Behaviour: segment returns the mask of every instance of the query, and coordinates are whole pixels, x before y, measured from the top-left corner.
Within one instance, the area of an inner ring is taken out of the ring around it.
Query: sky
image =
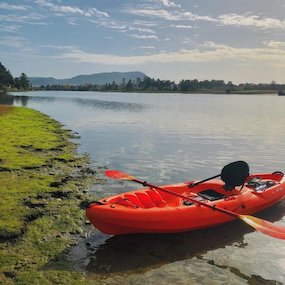
[[[30,76],[53,77],[60,79],[72,77],[81,74],[91,74],[105,72],[141,71],[152,78],[164,80],[172,80],[178,83],[181,79],[216,80],[231,81],[236,84],[248,82],[255,83],[285,83],[285,0],[147,0],[7,0],[0,2],[0,61],[14,76],[18,76],[23,72]]]

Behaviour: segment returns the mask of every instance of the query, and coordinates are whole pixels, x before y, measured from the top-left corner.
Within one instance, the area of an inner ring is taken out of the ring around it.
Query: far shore
[[[0,95],[2,94],[6,94],[10,92],[20,92],[43,91],[72,91],[77,92],[75,91],[86,92],[100,92],[105,93],[109,92],[120,93],[162,93],[185,94],[214,94],[237,95],[276,95],[278,96],[279,91],[275,90],[260,90],[256,89],[250,90],[231,90],[230,92],[225,90],[213,89],[204,89],[189,91],[181,92],[183,91],[176,91],[154,90],[131,90],[133,91],[127,90],[84,90],[62,89],[55,89],[49,90],[38,88],[31,88],[26,90],[10,88],[5,90],[0,90]]]

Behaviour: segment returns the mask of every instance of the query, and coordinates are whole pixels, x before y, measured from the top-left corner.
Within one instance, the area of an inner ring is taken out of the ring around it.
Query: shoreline
[[[37,92],[44,91],[48,92],[59,91],[65,92],[63,91],[70,92],[96,92],[109,93],[107,92],[116,93],[156,93],[179,94],[211,94],[230,95],[228,96],[235,95],[274,95],[278,96],[279,91],[277,90],[260,90],[256,89],[252,90],[233,90],[230,92],[226,92],[226,90],[208,89],[203,89],[192,91],[187,91],[183,92],[183,91],[150,90],[94,90],[78,90],[66,89],[50,90],[35,88],[31,88],[33,89],[25,90],[13,90],[15,89],[7,90],[0,90],[0,95],[3,94],[9,94],[9,92],[17,93],[18,92]]]
[[[1,216],[0,227],[0,284],[90,284],[83,272],[79,272],[72,268],[72,264],[66,259],[70,247],[76,244],[80,237],[84,235],[85,217],[85,204],[91,199],[87,192],[94,178],[95,171],[90,166],[90,157],[78,154],[76,144],[70,140],[78,138],[69,130],[65,130],[58,122],[35,110],[26,108],[0,105],[0,122],[1,126],[0,135],[0,190],[1,194],[0,209]]]

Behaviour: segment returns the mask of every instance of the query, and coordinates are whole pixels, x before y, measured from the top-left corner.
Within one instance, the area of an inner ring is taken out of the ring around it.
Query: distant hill
[[[30,84],[35,87],[43,85],[43,86],[50,85],[80,85],[89,84],[96,85],[112,84],[113,81],[118,84],[121,84],[124,78],[126,83],[130,80],[134,81],[138,78],[143,80],[146,75],[141,72],[136,71],[134,72],[120,72],[100,73],[88,75],[80,75],[67,79],[58,79],[51,77],[29,77]]]

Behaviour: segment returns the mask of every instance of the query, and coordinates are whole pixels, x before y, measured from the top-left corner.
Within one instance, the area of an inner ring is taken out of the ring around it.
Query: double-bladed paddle
[[[195,199],[163,188],[138,179],[130,175],[117,170],[108,170],[104,172],[106,176],[113,179],[133,181],[148,187],[156,189],[182,198],[200,205],[223,213],[242,220],[246,223],[254,228],[258,231],[272,237],[285,240],[285,228],[281,226],[272,223],[266,220],[261,219],[253,216],[247,215],[243,215],[212,205],[203,202],[199,200],[195,200]]]

